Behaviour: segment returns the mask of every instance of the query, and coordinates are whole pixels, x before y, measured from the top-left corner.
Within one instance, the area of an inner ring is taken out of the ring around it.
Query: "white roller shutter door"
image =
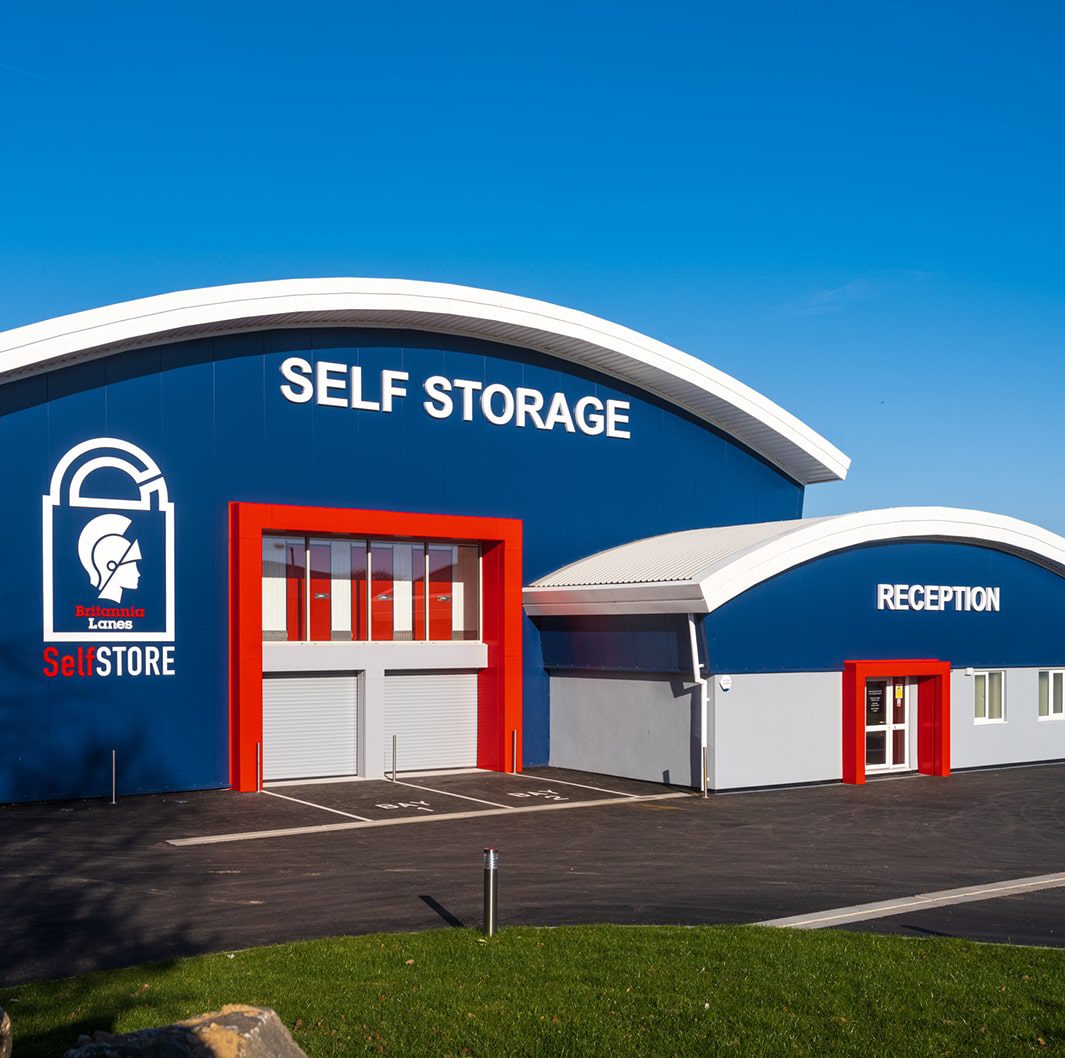
[[[387,674],[385,680],[385,769],[390,772],[392,765],[392,735],[397,736],[398,771],[444,768],[477,767],[477,672],[426,672]]]
[[[352,775],[357,771],[357,682],[356,675],[331,673],[293,676],[263,676],[263,779],[270,780]]]

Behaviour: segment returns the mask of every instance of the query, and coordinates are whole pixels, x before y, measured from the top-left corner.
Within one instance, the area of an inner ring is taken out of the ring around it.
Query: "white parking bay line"
[[[527,774],[522,772],[505,773],[511,777],[521,778],[536,782],[566,785],[599,792],[613,794],[619,797],[630,798],[641,797],[642,795],[629,793],[552,778]]]
[[[280,794],[272,790],[264,789],[263,793],[275,797],[324,811],[343,816],[360,821],[369,821],[368,817],[364,817],[351,813],[321,805],[317,803],[297,798],[287,795]]]
[[[396,780],[396,785],[401,785],[424,791],[487,805],[497,808],[512,808],[509,806],[479,798],[421,785],[408,782],[404,780]]]
[[[688,792],[672,792],[664,794],[634,797],[628,796],[596,800],[534,805],[514,808],[507,807],[461,812],[382,819],[247,832],[169,839],[166,843],[172,846],[183,847],[280,837],[284,837],[427,823],[550,811],[557,811],[689,797]]]
[[[1017,895],[1048,889],[1065,887],[1065,873],[1055,873],[974,886],[933,892],[883,901],[764,921],[757,925],[788,928],[819,929],[952,905]]]

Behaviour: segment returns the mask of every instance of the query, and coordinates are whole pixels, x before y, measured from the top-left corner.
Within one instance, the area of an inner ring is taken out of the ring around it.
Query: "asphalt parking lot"
[[[224,791],[35,805],[0,807],[0,984],[159,959],[332,934],[480,924],[481,849],[492,844],[501,850],[501,923],[754,923],[885,902],[902,911],[854,922],[832,918],[842,928],[1065,947],[1065,874],[1029,892],[1024,881],[1065,872],[1065,764],[956,774],[945,780],[917,776],[871,782],[863,787],[830,786],[717,795],[705,800],[682,790],[553,769],[535,769],[520,777],[483,773],[400,777],[402,781],[285,785],[257,795]],[[910,899],[915,895],[992,884],[993,898],[936,906]]]

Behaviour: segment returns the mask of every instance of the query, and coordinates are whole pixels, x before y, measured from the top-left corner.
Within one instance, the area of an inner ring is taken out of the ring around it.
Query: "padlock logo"
[[[74,446],[57,462],[48,493],[43,498],[43,637],[46,642],[174,642],[174,511],[165,480],[156,462],[138,446],[117,438],[97,438]]]

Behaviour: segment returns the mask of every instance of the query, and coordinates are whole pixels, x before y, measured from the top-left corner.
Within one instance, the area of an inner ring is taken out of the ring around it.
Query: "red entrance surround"
[[[289,532],[309,535],[336,534],[365,537],[473,541],[482,544],[483,637],[487,646],[487,666],[478,676],[478,767],[496,770],[520,769],[522,698],[522,525],[519,520],[232,502],[229,507],[229,606],[230,786],[239,791],[255,791],[257,783],[257,747],[262,738],[262,537],[264,532]],[[518,731],[517,760],[511,761],[511,731]]]
[[[906,677],[915,679],[918,689],[918,770],[923,774],[945,776],[950,774],[950,663],[931,659],[893,660],[845,661],[842,677],[842,726],[843,732],[842,777],[844,783],[860,784],[865,782],[865,682],[867,678]]]

